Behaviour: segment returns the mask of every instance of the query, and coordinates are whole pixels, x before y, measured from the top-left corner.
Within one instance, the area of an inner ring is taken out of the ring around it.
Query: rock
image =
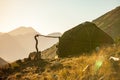
[[[109,45],[114,43],[114,40],[108,35],[103,31],[97,27],[94,23],[89,22],[85,22],[85,23],[79,25],[65,32],[59,40],[58,49],[57,53],[59,56],[60,57],[65,57],[77,55],[79,54],[80,56],[80,54],[89,52],[95,50],[95,48],[99,46],[99,47]]]
[[[110,60],[116,61],[120,61],[120,59],[116,57],[111,56],[109,59]]]

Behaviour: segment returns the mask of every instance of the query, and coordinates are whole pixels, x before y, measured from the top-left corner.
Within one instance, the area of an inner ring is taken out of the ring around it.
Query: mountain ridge
[[[12,59],[12,61],[20,58],[24,58],[23,57],[21,57],[25,55],[25,51],[22,47],[18,42],[18,41],[15,40],[13,36],[12,36],[7,33],[6,33],[1,36],[0,37],[0,45],[1,43],[0,48],[0,56],[8,61],[11,61]],[[22,52],[23,54],[24,55],[21,54]],[[16,58],[16,56],[17,56],[17,57]]]
[[[13,36],[18,35],[22,35],[32,33],[38,33],[31,27],[27,27],[21,26],[23,27],[19,27],[7,33],[11,34],[9,35],[15,35]]]
[[[5,59],[10,62],[14,61],[18,59],[21,59],[29,55],[29,53],[36,51],[35,46],[35,42],[36,44],[34,37],[36,34],[40,34],[31,27],[20,27],[12,31],[5,33],[1,33],[0,38],[0,56],[4,58]],[[41,52],[42,51],[50,47],[58,42],[58,39],[52,38],[48,38],[41,36],[39,36],[38,39],[38,48]],[[59,34],[61,33],[56,32],[58,33],[54,32],[56,33],[47,34],[49,35],[53,35],[54,36]]]
[[[8,62],[4,60],[4,59],[0,57],[0,67],[4,66],[4,65],[8,64]]]
[[[104,31],[114,39],[117,39],[115,38],[120,37],[120,6],[119,6],[114,9],[104,14],[91,22],[95,23],[99,28],[100,28]]]

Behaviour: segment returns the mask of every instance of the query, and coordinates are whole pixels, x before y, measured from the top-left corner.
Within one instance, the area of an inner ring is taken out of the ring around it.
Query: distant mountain
[[[4,66],[5,65],[9,63],[0,57],[0,67]]]
[[[7,32],[11,35],[15,35],[13,36],[18,35],[23,35],[31,33],[38,33],[31,27],[20,27],[16,29],[9,32]]]
[[[36,51],[35,48],[35,40],[34,38],[35,34],[40,34],[32,28],[31,27],[25,28],[27,27],[21,27],[19,28],[18,28],[14,30],[7,33],[5,33],[1,35],[0,36],[0,56],[7,60],[11,62],[11,61],[15,61],[15,60],[23,58],[29,55],[30,52]],[[39,41],[38,46],[39,50],[41,50],[41,51],[46,49],[50,47],[58,42],[58,39],[54,38],[48,38],[41,36],[39,36],[38,41]],[[53,34],[48,34],[52,36],[61,35],[60,33],[51,33]]]
[[[0,31],[0,35],[3,35],[2,31],[1,33]]]
[[[25,27],[21,27],[19,28],[14,30],[8,33],[13,36],[14,36],[14,40],[15,38],[22,46],[23,47],[28,51],[31,52],[31,51],[35,51],[35,39],[34,38],[35,34],[41,34],[37,32],[32,28],[30,27],[27,28]],[[58,39],[50,38],[48,38],[41,36],[38,37],[39,45],[38,43],[39,49],[39,50],[43,50],[50,47],[54,44],[58,42]],[[48,36],[59,36],[62,34],[58,32],[56,32],[54,33],[48,34]]]
[[[18,42],[14,39],[15,38],[10,35],[6,33],[1,36],[0,37],[0,57],[1,57],[7,60],[8,61],[12,61],[16,60],[20,58],[24,58],[22,57],[27,55],[25,54],[26,52],[24,48],[18,43],[20,42]]]
[[[98,18],[94,20],[93,19],[93,23],[94,23],[103,30],[107,33],[114,39],[120,36],[120,6],[116,8],[103,15]]]
[[[53,32],[55,33],[48,34],[48,36],[61,36],[62,34],[58,32]]]

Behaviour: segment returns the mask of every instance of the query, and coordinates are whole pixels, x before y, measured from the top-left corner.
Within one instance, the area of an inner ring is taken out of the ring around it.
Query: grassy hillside
[[[42,51],[41,55],[42,53],[42,58],[45,59],[54,59],[54,58],[57,54],[56,55],[57,47],[56,47],[58,44],[59,43],[55,44],[51,47],[43,51]]]
[[[116,8],[103,15],[98,18],[92,21],[95,23],[95,24],[107,33],[114,39],[120,36],[120,6]]]
[[[10,72],[10,68],[9,70],[10,74],[9,75],[7,70],[7,73],[3,72],[5,70],[1,70],[1,73],[4,76],[8,76],[6,77],[10,80],[45,80],[89,80],[119,80],[120,78],[120,72],[119,74],[120,68],[120,60],[116,61],[115,61],[111,59],[110,61],[110,57],[115,57],[120,59],[120,45],[115,45],[117,46],[104,47],[99,50],[100,51],[95,51],[90,55],[85,55],[83,54],[82,56],[67,58],[63,58],[51,60],[48,60],[30,61],[26,59],[23,60],[25,61],[19,61],[19,60],[14,63],[14,65],[12,62],[11,67],[12,68]]]

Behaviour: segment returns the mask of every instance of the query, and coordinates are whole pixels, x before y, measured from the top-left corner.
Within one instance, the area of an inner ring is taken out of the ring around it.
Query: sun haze
[[[39,32],[43,34],[48,34],[54,32],[63,32],[78,24],[85,21],[91,21],[96,18],[105,13],[120,5],[120,1],[118,0],[81,0],[0,0],[0,32],[7,32],[21,26],[32,27]]]

